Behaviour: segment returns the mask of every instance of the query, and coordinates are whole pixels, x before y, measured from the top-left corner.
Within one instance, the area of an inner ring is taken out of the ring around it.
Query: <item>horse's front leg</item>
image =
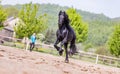
[[[66,37],[61,41],[59,53],[61,56],[63,52],[62,46],[67,43],[68,31],[64,30],[67,31],[62,34]]]
[[[56,45],[60,42],[60,41],[59,42],[58,38],[54,44],[54,46],[57,50],[58,52],[60,49],[61,48]]]
[[[63,51],[62,47],[64,44],[63,40],[60,45],[59,54],[59,55],[63,55],[62,54],[64,50]]]
[[[68,43],[65,43],[64,46],[66,54],[65,62],[68,63],[69,63],[68,54],[68,50],[67,49]]]

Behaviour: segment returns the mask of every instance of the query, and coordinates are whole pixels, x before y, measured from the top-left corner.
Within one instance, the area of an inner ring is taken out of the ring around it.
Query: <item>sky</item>
[[[16,4],[20,4],[31,3],[29,2],[44,4],[42,3],[47,4],[47,3],[54,4],[59,4],[57,5],[64,6],[73,7],[77,9],[81,9],[81,10],[90,12],[100,14],[104,14],[109,17],[112,18],[120,17],[120,0],[2,0],[2,5],[7,4],[15,5]]]

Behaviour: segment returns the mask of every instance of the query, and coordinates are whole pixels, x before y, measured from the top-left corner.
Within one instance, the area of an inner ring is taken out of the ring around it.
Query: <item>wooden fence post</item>
[[[96,65],[98,62],[98,55],[99,57],[98,53],[96,59]]]

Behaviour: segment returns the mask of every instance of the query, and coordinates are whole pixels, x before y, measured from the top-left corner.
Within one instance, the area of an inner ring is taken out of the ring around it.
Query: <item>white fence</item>
[[[4,39],[9,39],[13,41],[18,40],[16,41],[21,41],[23,39],[19,39],[12,37],[11,37],[0,35],[0,41],[4,41]]]
[[[97,64],[99,60],[100,61],[103,63],[110,65],[115,64],[113,65],[118,66],[118,63],[120,63],[120,58],[117,58],[103,55],[96,54],[82,51],[79,51],[79,56],[80,60],[82,57],[93,58],[96,60],[94,61],[96,65]]]

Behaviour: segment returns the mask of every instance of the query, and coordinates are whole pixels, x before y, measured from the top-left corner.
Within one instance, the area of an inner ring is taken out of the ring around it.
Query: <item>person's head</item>
[[[34,36],[37,34],[33,33]]]

